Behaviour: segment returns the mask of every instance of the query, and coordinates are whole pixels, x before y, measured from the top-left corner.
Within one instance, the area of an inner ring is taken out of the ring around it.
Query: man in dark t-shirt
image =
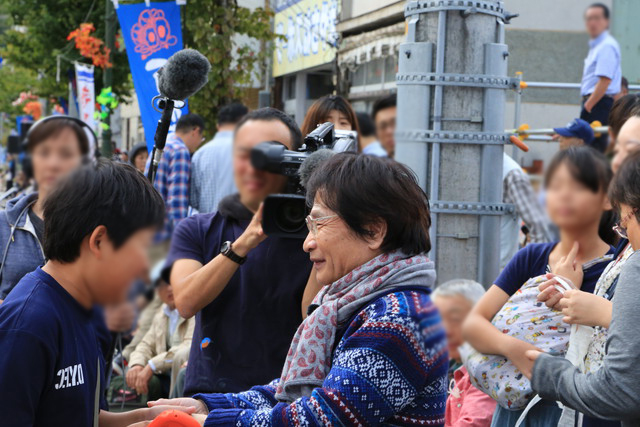
[[[262,211],[261,203],[270,194],[283,192],[287,182],[284,176],[253,169],[250,159],[251,148],[264,141],[280,142],[293,151],[301,145],[301,135],[294,120],[276,109],[266,108],[249,113],[236,127],[233,150],[234,177],[239,194],[223,199],[216,214],[201,214],[184,219],[176,227],[163,275],[172,284],[177,307],[183,317],[197,316],[186,376],[184,394],[243,391],[256,384],[264,384],[280,375],[292,337],[301,321],[301,305],[308,280],[312,291],[316,281],[310,281],[311,263],[302,248],[303,240],[266,237],[261,228]]]

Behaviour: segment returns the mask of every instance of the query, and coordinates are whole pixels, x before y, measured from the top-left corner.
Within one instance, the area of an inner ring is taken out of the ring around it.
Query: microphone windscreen
[[[193,49],[184,49],[177,52],[168,59],[166,63],[158,72],[158,87],[161,95],[172,100],[184,100],[199,91],[208,81],[208,74],[211,69],[211,65],[205,56]]]
[[[305,189],[311,176],[316,169],[325,161],[337,154],[333,151],[328,149],[321,149],[314,152],[308,156],[300,166],[299,171],[300,183]]]

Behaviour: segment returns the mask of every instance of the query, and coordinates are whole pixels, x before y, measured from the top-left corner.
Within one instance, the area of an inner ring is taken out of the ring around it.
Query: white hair
[[[473,306],[481,299],[485,292],[484,287],[479,283],[475,281],[466,279],[455,279],[446,282],[437,287],[432,294],[432,299],[439,297],[447,297],[460,296],[471,302]]]

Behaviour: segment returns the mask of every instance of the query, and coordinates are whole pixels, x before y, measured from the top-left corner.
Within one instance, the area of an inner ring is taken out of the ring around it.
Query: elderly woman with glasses
[[[636,426],[640,424],[640,372],[638,368],[640,361],[640,334],[637,327],[640,322],[640,300],[637,286],[640,275],[640,256],[636,254],[640,246],[640,152],[635,152],[627,158],[616,173],[609,192],[610,200],[620,214],[621,220],[616,228],[619,233],[627,238],[632,249],[631,253],[622,268],[613,290],[608,290],[613,296],[612,314],[607,343],[596,370],[592,368],[582,373],[567,360],[542,354],[536,351],[528,351],[526,356],[535,361],[532,377],[532,386],[543,398],[557,400],[589,417],[621,421],[622,426]],[[591,425],[609,425],[605,422]]]
[[[309,308],[309,315],[300,326],[293,338],[280,378],[265,386],[258,386],[239,394],[200,394],[191,399],[177,399],[170,403],[196,407],[205,425],[300,425],[323,426],[354,425],[444,425],[448,359],[446,339],[438,313],[429,296],[435,277],[434,264],[425,256],[430,248],[430,214],[427,196],[418,185],[415,176],[405,166],[388,159],[346,153],[334,156],[314,172],[307,186],[307,197],[311,210],[307,222],[310,231],[303,245],[313,262],[318,282],[324,285]]]

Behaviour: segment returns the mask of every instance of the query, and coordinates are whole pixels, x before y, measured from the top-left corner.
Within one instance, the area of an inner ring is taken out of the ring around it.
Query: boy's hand
[[[254,215],[248,227],[243,233],[232,245],[233,251],[239,256],[244,257],[252,250],[256,248],[259,244],[267,238],[262,228],[263,204],[262,202],[260,206]]]
[[[571,290],[564,293],[563,298],[558,302],[562,312],[565,316],[562,321],[571,324],[577,324],[589,326],[598,326],[609,327],[612,315],[612,303],[608,300],[602,297],[578,290]]]
[[[182,407],[192,407],[196,408],[194,413],[204,415],[208,415],[209,411],[205,404],[200,400],[195,399],[191,398],[177,398],[173,399],[160,399],[156,401],[152,401],[148,402],[148,406],[151,407],[164,406],[168,405]]]
[[[567,256],[561,258],[559,262],[554,267],[554,272],[555,274],[569,279],[576,288],[580,288],[582,284],[584,273],[582,268],[582,264],[577,263],[577,256],[579,249],[579,243],[575,242],[571,250]]]
[[[148,394],[148,384],[153,375],[153,371],[149,365],[146,365],[140,372],[137,377],[135,387],[138,394]]]
[[[126,378],[126,383],[129,388],[134,389],[135,389],[136,385],[136,382],[139,374],[143,369],[143,367],[139,365],[135,365],[135,366],[129,368],[125,378]]]

